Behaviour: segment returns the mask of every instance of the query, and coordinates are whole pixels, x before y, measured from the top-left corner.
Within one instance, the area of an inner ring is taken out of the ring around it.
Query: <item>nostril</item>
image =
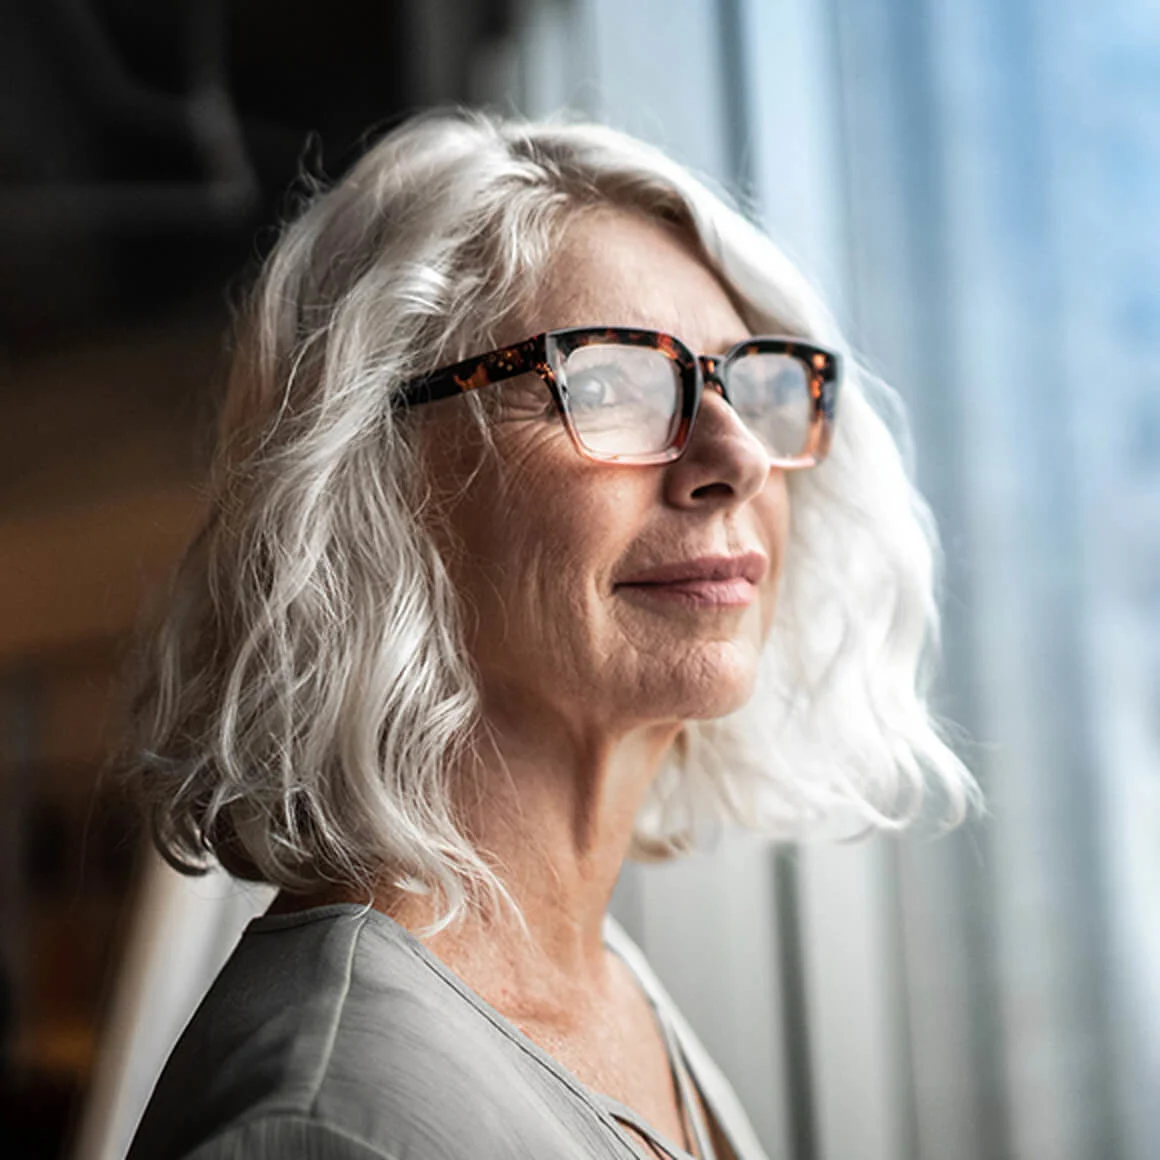
[[[730,484],[719,481],[710,483],[699,486],[693,489],[690,494],[695,499],[727,498],[735,494],[735,490]]]

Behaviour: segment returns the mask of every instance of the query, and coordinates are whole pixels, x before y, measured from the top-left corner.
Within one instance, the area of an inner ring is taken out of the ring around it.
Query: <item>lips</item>
[[[749,604],[756,598],[758,585],[767,573],[769,562],[763,553],[754,551],[731,556],[704,556],[664,563],[632,574],[614,585],[614,590],[626,595],[642,596],[648,599],[667,599],[687,604],[717,606],[741,606]]]

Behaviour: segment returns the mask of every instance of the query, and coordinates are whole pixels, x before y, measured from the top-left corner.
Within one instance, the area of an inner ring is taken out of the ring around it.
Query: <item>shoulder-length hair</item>
[[[331,190],[312,189],[302,213],[283,230],[243,311],[211,478],[208,517],[180,567],[169,606],[147,652],[133,722],[131,769],[160,851],[177,867],[194,871],[215,857],[230,873],[300,891],[335,882],[366,887],[385,873],[402,889],[442,891],[444,926],[474,902],[508,897],[502,883],[456,822],[451,777],[479,740],[480,695],[464,646],[457,595],[421,518],[426,497],[419,443],[393,395],[410,377],[482,349],[499,323],[528,300],[571,216],[593,207],[620,207],[662,220],[681,230],[730,292],[752,332],[796,335],[845,349],[834,321],[800,273],[754,225],[664,153],[619,132],[592,124],[525,122],[459,112],[418,116],[382,139]],[[629,857],[655,861],[689,850],[705,825],[728,821],[777,839],[841,814],[870,827],[896,827],[914,818],[932,782],[952,820],[962,816],[976,789],[925,704],[939,638],[937,533],[899,447],[906,430],[895,394],[861,370],[849,354],[832,451],[821,466],[789,475],[792,523],[777,611],[754,698],[726,719],[688,722],[640,810]]]

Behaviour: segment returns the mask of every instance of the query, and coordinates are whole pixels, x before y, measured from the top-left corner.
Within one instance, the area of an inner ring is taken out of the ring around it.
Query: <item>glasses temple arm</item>
[[[501,348],[428,373],[405,383],[396,399],[399,406],[410,406],[452,397],[534,371],[544,362],[545,336],[539,335],[513,346]]]

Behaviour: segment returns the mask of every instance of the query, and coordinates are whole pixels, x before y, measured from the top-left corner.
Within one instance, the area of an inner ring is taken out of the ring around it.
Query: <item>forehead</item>
[[[528,333],[571,326],[607,325],[654,329],[674,334],[698,352],[717,352],[749,336],[749,331],[721,283],[676,229],[659,221],[625,210],[601,209],[584,213],[571,220],[541,283],[528,322]]]

